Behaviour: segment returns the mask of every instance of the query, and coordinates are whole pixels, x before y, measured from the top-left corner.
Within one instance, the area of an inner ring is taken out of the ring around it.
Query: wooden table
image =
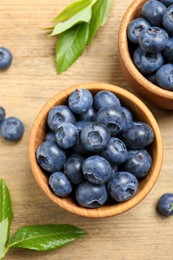
[[[66,0],[61,1],[53,0],[30,0],[26,1],[16,0],[1,0],[0,7],[0,45],[11,49],[14,56],[13,64],[9,70],[0,74],[0,105],[5,106],[8,116],[16,116],[22,119],[25,124],[25,132],[23,140],[17,144],[10,144],[0,139],[0,177],[4,179],[8,185],[12,196],[14,219],[12,226],[12,234],[20,225],[25,225],[49,223],[67,223],[77,225],[88,232],[87,236],[59,250],[45,253],[22,250],[13,250],[6,255],[7,260],[27,259],[64,260],[99,260],[104,259],[113,260],[173,260],[173,219],[160,216],[155,210],[155,206],[162,193],[173,191],[172,153],[173,149],[173,112],[163,111],[150,107],[159,123],[162,131],[165,149],[164,161],[160,177],[152,192],[138,206],[126,213],[115,217],[103,219],[89,219],[76,216],[65,211],[54,204],[48,199],[35,182],[30,170],[27,153],[29,133],[34,119],[45,102],[57,92],[77,83],[96,81],[115,84],[128,89],[128,87],[120,68],[117,52],[117,45],[118,29],[123,14],[132,0],[116,0],[111,12],[110,18],[107,24],[100,30],[92,44],[69,71],[58,77],[55,70],[55,38],[48,38],[41,28],[51,25],[51,21],[61,9],[73,0]]]

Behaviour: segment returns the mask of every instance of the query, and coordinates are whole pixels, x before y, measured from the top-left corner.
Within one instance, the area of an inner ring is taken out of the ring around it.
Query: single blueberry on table
[[[168,7],[164,14],[162,22],[164,27],[166,31],[173,35],[173,3],[172,5]]]
[[[94,97],[94,107],[96,110],[100,110],[100,109],[105,107],[112,106],[121,107],[120,101],[116,96],[116,95],[109,91],[99,91]]]
[[[55,172],[51,174],[49,178],[49,184],[51,188],[55,195],[59,196],[60,197],[65,197],[69,195],[72,191],[72,186],[70,182],[66,176],[61,172]]]
[[[166,10],[166,6],[162,3],[158,1],[154,0],[150,0],[145,3],[142,8],[142,16],[147,20],[154,26],[161,26],[162,22],[162,18]]]
[[[101,151],[105,149],[109,141],[110,137],[110,133],[106,126],[100,123],[94,122],[90,122],[92,123],[88,123],[82,130],[82,131],[80,135],[80,139],[83,146],[83,147],[89,151],[98,152],[96,151]]]
[[[154,137],[154,133],[152,128],[147,124],[142,122],[133,122],[129,124],[128,124],[127,128],[124,131],[121,136],[121,140],[125,143],[128,148],[133,149],[140,149],[145,147],[149,145],[153,142]]]
[[[0,123],[5,119],[6,113],[4,108],[0,106]]]
[[[78,116],[78,119],[81,121],[87,121],[85,122],[95,121],[96,112],[93,107],[90,107],[86,112]]]
[[[173,0],[160,0],[160,3],[161,1],[164,5],[169,6],[173,4]]]
[[[146,78],[152,83],[156,85],[157,85],[156,77],[156,73],[154,73],[152,74],[147,76]]]
[[[56,142],[55,133],[53,132],[48,132],[45,137],[45,141],[49,141]]]
[[[131,173],[137,177],[137,178],[141,178],[147,175],[151,167],[152,163],[152,159],[149,153],[144,149],[139,149],[141,150],[129,150],[128,153],[128,157],[127,159],[122,166],[122,168],[123,170]]]
[[[164,29],[157,27],[151,27],[146,30],[145,30],[140,34],[139,39],[139,44],[142,49],[147,52],[156,53],[161,51],[165,49],[167,45],[169,39],[169,35],[168,34]]]
[[[158,86],[159,86],[164,89],[173,91],[173,64],[166,64],[162,66],[156,73],[156,79]]]
[[[121,108],[117,108],[116,106],[108,106],[110,107],[103,108],[98,111],[96,117],[96,121],[106,126],[109,130],[112,136],[114,136],[122,132],[125,128],[127,124],[127,122],[125,114],[123,113]]]
[[[1,47],[0,48],[0,70],[4,70],[8,68],[9,68],[10,64],[11,66],[12,60],[12,55],[9,49]]]
[[[77,123],[75,124],[78,130],[79,135],[84,127],[85,126],[89,123],[88,122],[82,121],[77,121],[79,122],[75,122]]]
[[[169,60],[172,61],[173,61],[173,37],[170,37],[166,47],[163,52],[164,57]]]
[[[58,146],[55,142],[47,141],[43,143],[37,148],[36,155],[38,163],[43,169],[49,172],[54,172],[62,170],[66,161],[66,156],[64,151],[60,148]]]
[[[84,161],[84,157],[78,154],[72,154],[68,159],[64,166],[64,173],[70,181],[73,184],[78,185],[84,182],[84,178],[82,170],[82,165]]]
[[[59,146],[64,149],[70,148],[74,146],[77,142],[78,136],[78,131],[76,126],[71,123],[65,123],[67,122],[63,123],[58,127],[56,132],[55,135],[56,141]]]
[[[63,105],[59,105],[51,109],[49,112],[47,120],[48,125],[51,130],[56,132],[57,128],[63,123],[66,122],[70,123],[75,124],[76,120],[75,116],[74,115],[68,107],[68,106]]]
[[[128,172],[117,172],[110,180],[107,185],[108,194],[116,201],[119,202],[123,202],[128,200],[133,197],[136,193],[138,188],[138,181],[135,176]]]
[[[110,163],[104,158],[100,156],[95,156],[97,155],[89,157],[84,161],[84,162],[82,166],[82,170],[85,178],[90,182],[96,184],[102,184],[107,182],[110,178],[112,173],[112,169]]]
[[[101,206],[107,201],[108,197],[108,196],[105,184],[97,185],[98,184],[94,184],[87,182],[83,182],[85,183],[80,184],[77,189],[76,192],[76,199],[79,205],[86,208],[97,208]]]
[[[166,193],[162,195],[158,203],[158,207],[157,207],[159,212],[164,215],[166,216],[170,216],[173,215],[173,193]]]
[[[126,118],[127,123],[129,123],[133,121],[133,116],[131,111],[125,107],[122,107],[122,111],[124,114]]]
[[[152,26],[149,23],[149,22],[142,18],[139,18],[135,19],[129,24],[128,29],[128,39],[132,42],[136,44],[140,43],[139,42],[139,36],[143,30],[147,29]]]
[[[139,45],[135,51],[134,50],[133,57],[133,61],[138,70],[144,75],[147,75],[157,71],[164,63],[164,59],[162,54],[161,52],[153,53],[145,52]]]
[[[89,90],[85,89],[75,89],[77,90],[73,91],[69,98],[68,103],[71,110],[77,114],[82,114],[86,112],[92,105],[93,103],[93,99],[92,95]]]
[[[15,142],[15,141],[19,141],[22,137],[24,132],[24,126],[21,120],[15,117],[8,117],[3,120],[0,125],[0,133],[5,140]]]

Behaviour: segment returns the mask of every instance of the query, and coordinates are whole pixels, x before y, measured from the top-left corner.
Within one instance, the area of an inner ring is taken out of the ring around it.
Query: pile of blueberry
[[[120,100],[112,93],[108,91],[101,91],[93,96],[87,89],[77,89],[69,96],[68,105],[59,105],[50,110],[48,115],[47,122],[49,130],[45,137],[45,141],[37,148],[36,155],[38,163],[46,172],[49,177],[49,184],[53,192],[60,197],[64,197],[70,194],[74,197],[80,206],[88,208],[96,208],[101,206],[108,201],[108,197],[117,202],[127,201],[136,194],[138,187],[138,179],[147,175],[152,163],[152,159],[145,147],[149,146],[153,141],[154,135],[152,128],[146,123],[133,121],[133,116],[131,112],[128,108],[121,106]]]
[[[134,44],[135,50],[133,53],[133,61],[135,65],[142,74],[150,81],[154,84],[164,89],[173,91],[173,0],[149,0],[143,5],[142,10],[142,18],[135,19],[129,24],[128,29],[128,40]]]

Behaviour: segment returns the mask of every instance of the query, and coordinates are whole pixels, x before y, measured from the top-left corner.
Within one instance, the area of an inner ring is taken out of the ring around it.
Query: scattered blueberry
[[[108,196],[105,185],[104,184],[100,185],[94,184],[87,182],[83,182],[85,183],[80,184],[77,189],[76,192],[76,199],[80,206],[87,208],[97,208],[101,206],[107,201],[108,197]]]
[[[101,108],[105,108],[109,106],[121,107],[120,101],[119,100],[116,96],[116,95],[108,91],[99,91],[94,97],[94,106],[96,110],[100,110]]]
[[[163,52],[164,57],[169,60],[173,62],[173,37],[170,37],[166,47]]]
[[[9,118],[5,118],[1,123],[0,128],[0,133],[5,140],[10,141],[18,141],[22,138],[24,131],[24,126],[21,120],[15,117],[7,117]]]
[[[71,123],[65,123],[67,122],[63,123],[57,128],[57,130],[55,134],[56,141],[57,143],[60,147],[65,149],[73,147],[77,142],[78,136],[78,131],[76,126]]]
[[[0,123],[5,119],[6,113],[4,108],[0,106]]]
[[[133,121],[133,116],[131,111],[125,107],[122,107],[122,111],[124,114],[126,118],[127,123],[129,123]]]
[[[8,68],[11,64],[12,60],[12,55],[9,49],[1,47],[0,48],[0,70],[4,70]]]
[[[49,178],[49,184],[51,188],[55,194],[56,195],[60,197],[65,197],[69,195],[72,191],[72,187],[70,182],[66,176],[61,172],[55,172],[51,174]]]
[[[81,121],[92,122],[90,121],[95,121],[96,112],[93,107],[90,107],[86,112],[80,115],[79,115],[78,119]]]
[[[156,73],[156,80],[158,85],[162,88],[168,90],[173,90],[173,64],[166,64],[162,66]]]
[[[156,85],[157,84],[156,77],[156,73],[150,75],[149,74],[146,78],[152,83]]]
[[[158,209],[160,213],[166,216],[170,216],[173,215],[173,193],[166,193],[162,195],[158,203]]]
[[[45,140],[48,141],[56,142],[55,133],[53,132],[48,132],[45,137]]]
[[[173,34],[173,5],[172,5],[168,7],[163,16],[163,20],[162,20],[164,28],[165,28],[166,31],[172,34]]]
[[[139,42],[139,36],[143,30],[147,29],[152,26],[144,19],[142,18],[138,18],[136,19],[135,19],[129,24],[128,29],[128,37],[130,41],[136,44],[140,43]]]

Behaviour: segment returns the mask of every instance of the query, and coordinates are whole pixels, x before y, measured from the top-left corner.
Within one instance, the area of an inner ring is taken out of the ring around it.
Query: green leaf
[[[53,25],[52,27],[48,27],[41,29],[44,30],[53,30],[54,29]]]
[[[5,256],[7,250],[6,247],[6,243],[8,239],[8,226],[9,228],[8,218],[6,218],[0,222],[0,259]]]
[[[95,4],[97,0],[82,0],[72,3],[65,8],[55,19],[54,22],[61,22],[67,20],[76,14],[89,5],[91,6]]]
[[[80,24],[79,24],[65,32],[61,34],[57,43],[56,52],[56,60],[57,72],[60,73],[67,70],[83,52],[85,48],[88,37],[89,28],[88,24],[84,23]]]
[[[72,17],[66,21],[61,23],[58,23],[55,27],[51,35],[52,36],[60,34],[66,31],[71,28],[75,25],[79,23],[84,22],[88,23],[91,20],[92,10],[90,6],[87,7],[76,14]]]
[[[35,250],[40,251],[46,251],[51,250],[62,247],[63,246],[77,239],[86,234],[83,230],[77,227],[64,224],[66,225],[51,225],[29,226],[25,226],[20,228],[12,237],[9,243],[9,248],[23,248]]]
[[[98,0],[94,6],[93,5],[92,14],[92,18],[90,24],[89,32],[88,43],[89,44],[91,43],[96,33],[101,26],[104,25],[107,20],[109,13],[109,11],[111,7],[113,1],[111,0]]]

